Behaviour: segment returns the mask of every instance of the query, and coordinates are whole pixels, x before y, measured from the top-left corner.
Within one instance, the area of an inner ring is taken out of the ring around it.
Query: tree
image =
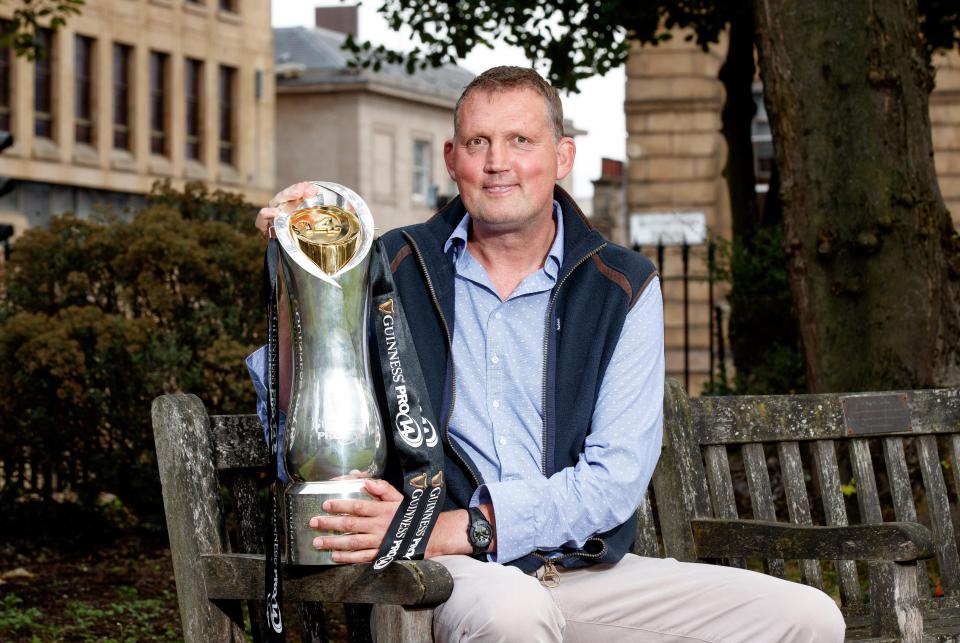
[[[5,479],[11,480],[11,464],[24,458],[49,481],[55,472],[89,494],[110,491],[135,508],[149,512],[158,508],[157,477],[149,410],[152,399],[165,392],[184,391],[199,395],[214,413],[252,412],[255,398],[242,359],[264,340],[261,302],[262,242],[252,226],[254,208],[236,196],[218,192],[211,195],[198,183],[180,192],[158,185],[144,209],[126,221],[109,212],[89,221],[67,214],[54,218],[48,227],[28,229],[17,243],[0,287],[0,352],[7,360],[0,372],[0,412],[6,420],[0,436],[0,458],[8,468]]]
[[[872,12],[859,2],[837,4],[820,0],[796,4],[748,0],[730,2],[666,0],[656,3],[592,1],[505,2],[383,0],[379,10],[393,28],[410,27],[416,49],[406,54],[348,41],[360,65],[403,63],[409,68],[453,62],[497,36],[523,49],[530,59],[549,63],[548,77],[558,86],[573,90],[580,79],[608,70],[624,61],[631,39],[650,45],[669,37],[670,29],[687,29],[704,49],[729,28],[730,45],[721,78],[728,92],[723,126],[730,153],[726,170],[734,218],[734,257],[750,255],[754,243],[766,243],[783,235],[796,317],[802,337],[809,388],[819,391],[960,384],[955,275],[949,266],[960,265],[956,236],[938,191],[931,155],[927,95],[932,87],[929,59],[934,50],[952,47],[960,34],[960,10],[948,0],[908,1],[899,13],[884,8]],[[753,53],[757,46],[777,158],[782,201],[759,213],[753,198],[752,152],[745,137],[754,111],[746,92],[754,75]],[[744,320],[739,337],[749,339],[733,346],[738,367],[756,350],[754,328],[765,319]],[[733,267],[734,292],[750,286]],[[857,105],[871,105],[872,115],[863,119]],[[868,194],[872,185],[882,196]]]
[[[64,25],[69,17],[79,14],[86,0],[14,0],[14,9],[11,16],[0,21],[0,48],[12,48],[16,55],[32,60],[46,55],[37,36],[38,30],[45,27],[55,30]]]
[[[843,3],[837,6],[814,2],[788,6],[776,0],[764,0],[757,8],[761,69],[779,169],[790,278],[814,390],[832,390],[960,384],[960,240],[938,190],[930,134],[929,97],[934,80],[925,43],[917,28],[918,12],[912,3]]]

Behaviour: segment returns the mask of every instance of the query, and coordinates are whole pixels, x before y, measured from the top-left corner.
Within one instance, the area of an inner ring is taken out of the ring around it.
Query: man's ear
[[[455,181],[457,180],[456,173],[453,166],[453,159],[454,145],[453,140],[447,140],[444,144],[443,152],[444,160],[448,174],[451,180]]]
[[[572,170],[576,153],[576,145],[572,137],[562,137],[557,145],[557,169],[556,180],[559,181],[566,177]]]

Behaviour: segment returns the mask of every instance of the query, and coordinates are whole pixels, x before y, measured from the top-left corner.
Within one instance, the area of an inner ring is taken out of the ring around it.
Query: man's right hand
[[[267,206],[259,210],[255,223],[256,228],[265,239],[271,238],[275,219],[288,204],[298,202],[306,198],[314,196],[319,193],[319,188],[311,182],[301,182],[288,187],[278,193],[269,201]]]

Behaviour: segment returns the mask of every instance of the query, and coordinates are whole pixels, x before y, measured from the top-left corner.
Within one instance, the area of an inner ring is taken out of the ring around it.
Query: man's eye
[[[470,146],[477,146],[482,144],[483,142],[481,138],[473,138],[468,140],[467,145]]]
[[[530,142],[528,141],[530,140],[526,137],[521,135],[517,137],[517,142],[523,144]]]

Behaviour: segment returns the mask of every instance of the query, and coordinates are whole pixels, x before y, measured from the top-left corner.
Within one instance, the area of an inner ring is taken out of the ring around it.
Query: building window
[[[187,159],[200,160],[201,156],[201,115],[202,61],[187,58],[185,62],[185,115],[186,145],[185,154]]]
[[[48,29],[39,29],[37,33],[37,41],[42,51],[41,56],[35,63],[34,132],[37,137],[48,138],[53,138],[54,125],[53,120],[53,78],[54,40],[53,32]]]
[[[168,69],[168,55],[160,52],[150,52],[149,76],[150,99],[149,103],[150,141],[151,153],[165,156],[167,152],[167,139],[166,96]]]
[[[219,158],[222,163],[233,165],[235,157],[234,132],[235,128],[235,114],[234,109],[236,69],[226,66],[220,66],[219,81]]]
[[[755,179],[758,192],[766,192],[775,163],[771,132],[763,98],[763,89],[761,84],[755,83],[753,89],[753,95],[756,108],[756,112],[751,124],[751,138],[753,149]]]
[[[130,150],[131,144],[130,115],[130,91],[132,83],[131,74],[132,46],[116,43],[113,46],[113,87],[112,91],[113,105],[113,145],[115,149]]]
[[[9,131],[11,126],[11,47],[4,47],[0,49],[0,130]],[[6,22],[0,21],[0,30],[7,28]]]
[[[94,137],[93,112],[93,62],[94,42],[93,38],[77,35],[75,41],[75,71],[74,75],[75,91],[75,140],[80,143],[92,144]]]
[[[430,185],[431,169],[431,145],[428,140],[414,140],[413,150],[412,193],[414,199],[418,201],[426,202]]]

